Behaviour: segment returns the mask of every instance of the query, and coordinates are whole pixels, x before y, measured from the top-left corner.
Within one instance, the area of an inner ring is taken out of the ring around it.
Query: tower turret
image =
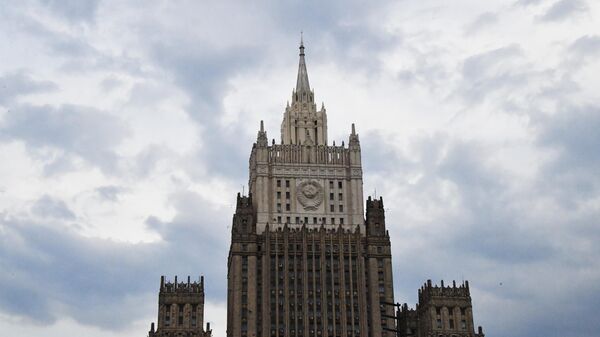
[[[327,118],[324,105],[318,111],[314,98],[314,92],[310,87],[305,57],[305,48],[303,38],[301,38],[299,50],[299,63],[296,86],[292,93],[292,103],[286,107],[281,127],[281,140],[282,144],[304,144],[307,139],[311,139],[314,145],[327,145]]]

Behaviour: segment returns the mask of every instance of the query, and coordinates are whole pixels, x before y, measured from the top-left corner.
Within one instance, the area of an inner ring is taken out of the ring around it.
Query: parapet
[[[204,294],[204,277],[200,276],[199,280],[191,282],[190,276],[187,277],[187,282],[178,282],[176,275],[173,282],[165,281],[165,276],[161,276],[160,294],[181,293],[185,293]]]
[[[366,205],[367,209],[367,213],[369,209],[376,210],[374,209],[382,210],[384,209],[383,202],[383,198],[381,197],[378,199],[372,199],[370,195],[367,200],[367,204]]]
[[[431,280],[427,280],[427,281],[419,290],[418,297],[419,295],[419,303],[423,304],[435,298],[464,298],[470,300],[470,296],[469,285],[468,281],[464,281],[461,285],[457,286],[455,281],[452,282],[452,286],[445,286],[443,279],[439,287],[437,284],[433,285],[432,284]]]
[[[237,195],[237,203],[236,208],[237,210],[244,209],[252,209],[252,195],[250,192],[248,196],[242,196],[239,192]]]

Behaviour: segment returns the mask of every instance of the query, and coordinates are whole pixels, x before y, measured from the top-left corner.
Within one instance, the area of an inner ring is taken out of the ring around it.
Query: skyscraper
[[[228,263],[228,302],[227,337],[376,337],[393,335],[387,329],[394,329],[394,307],[384,304],[394,302],[390,242],[385,222],[383,199],[368,199],[364,208],[360,140],[352,123],[347,144],[328,144],[327,115],[324,105],[317,109],[314,92],[310,87],[303,43],[301,42],[296,87],[283,115],[280,141],[276,144],[274,139],[270,144],[262,122],[250,155],[249,196],[238,195],[236,211],[233,217],[232,235]]]
[[[481,326],[475,333],[469,284],[467,280],[458,286],[433,285],[429,279],[418,291],[419,302],[414,309],[394,303],[390,238],[386,228],[383,198],[376,199],[368,198],[364,209],[360,140],[353,123],[347,145],[329,145],[327,137],[327,115],[323,104],[318,111],[309,82],[302,40],[297,82],[284,113],[279,144],[269,143],[262,121],[250,155],[249,196],[238,194],[232,228],[227,280],[227,337],[417,337],[485,337]],[[210,325],[203,329],[204,299],[203,277],[199,283],[182,282],[166,283],[163,276],[160,287],[157,330],[152,322],[148,337],[211,337]]]

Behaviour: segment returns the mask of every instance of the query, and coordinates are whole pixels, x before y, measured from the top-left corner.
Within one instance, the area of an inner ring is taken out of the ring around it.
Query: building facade
[[[148,337],[210,337],[211,333],[210,324],[207,324],[204,330],[204,301],[205,297],[204,288],[204,280],[202,276],[198,282],[191,282],[190,277],[187,278],[187,282],[178,282],[176,276],[174,282],[165,282],[165,277],[162,275],[160,285],[158,307],[158,315],[157,328],[152,322]]]
[[[228,308],[227,337],[369,337],[392,336],[395,325],[394,308],[383,304],[394,301],[390,242],[385,222],[383,199],[368,199],[364,208],[360,141],[353,124],[347,142],[337,146],[328,143],[326,110],[323,104],[317,109],[314,91],[310,88],[303,44],[301,42],[297,85],[285,109],[281,126],[281,138],[279,142],[269,141],[262,122],[250,155],[249,196],[237,196],[236,212],[233,217],[232,233],[228,264]]]

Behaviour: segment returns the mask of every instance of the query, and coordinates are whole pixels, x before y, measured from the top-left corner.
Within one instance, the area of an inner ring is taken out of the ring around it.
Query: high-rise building
[[[386,228],[383,198],[368,198],[364,207],[360,140],[353,123],[347,144],[328,144],[327,116],[324,104],[318,109],[309,82],[302,41],[297,82],[283,116],[280,142],[269,141],[262,121],[250,155],[249,196],[238,195],[232,228],[227,280],[227,337],[400,337],[485,337],[480,326],[475,333],[468,281],[459,286],[433,286],[429,280],[419,291],[419,302],[414,310],[394,302],[390,238]],[[203,279],[198,283],[183,282],[165,283],[164,276],[161,280],[157,331],[153,322],[148,337],[211,337],[210,326],[203,330],[204,296]]]
[[[204,280],[202,276],[198,282],[191,282],[190,277],[187,278],[187,282],[178,282],[176,276],[174,282],[165,282],[165,277],[162,275],[160,285],[158,307],[158,324],[155,331],[155,324],[151,322],[151,326],[148,337],[211,337],[211,333],[210,324],[207,323],[205,331],[204,327]]]
[[[367,199],[365,220],[360,141],[352,123],[347,144],[328,144],[327,113],[323,104],[318,110],[313,91],[310,86],[305,59],[304,46],[301,41],[299,66],[296,87],[285,109],[281,126],[281,140],[269,142],[262,122],[250,155],[249,196],[237,196],[237,205],[233,220],[231,243],[228,261],[228,304],[227,337],[369,337],[392,336],[390,329],[395,329],[394,307],[384,304],[394,302],[390,242],[385,222],[383,199]]]

